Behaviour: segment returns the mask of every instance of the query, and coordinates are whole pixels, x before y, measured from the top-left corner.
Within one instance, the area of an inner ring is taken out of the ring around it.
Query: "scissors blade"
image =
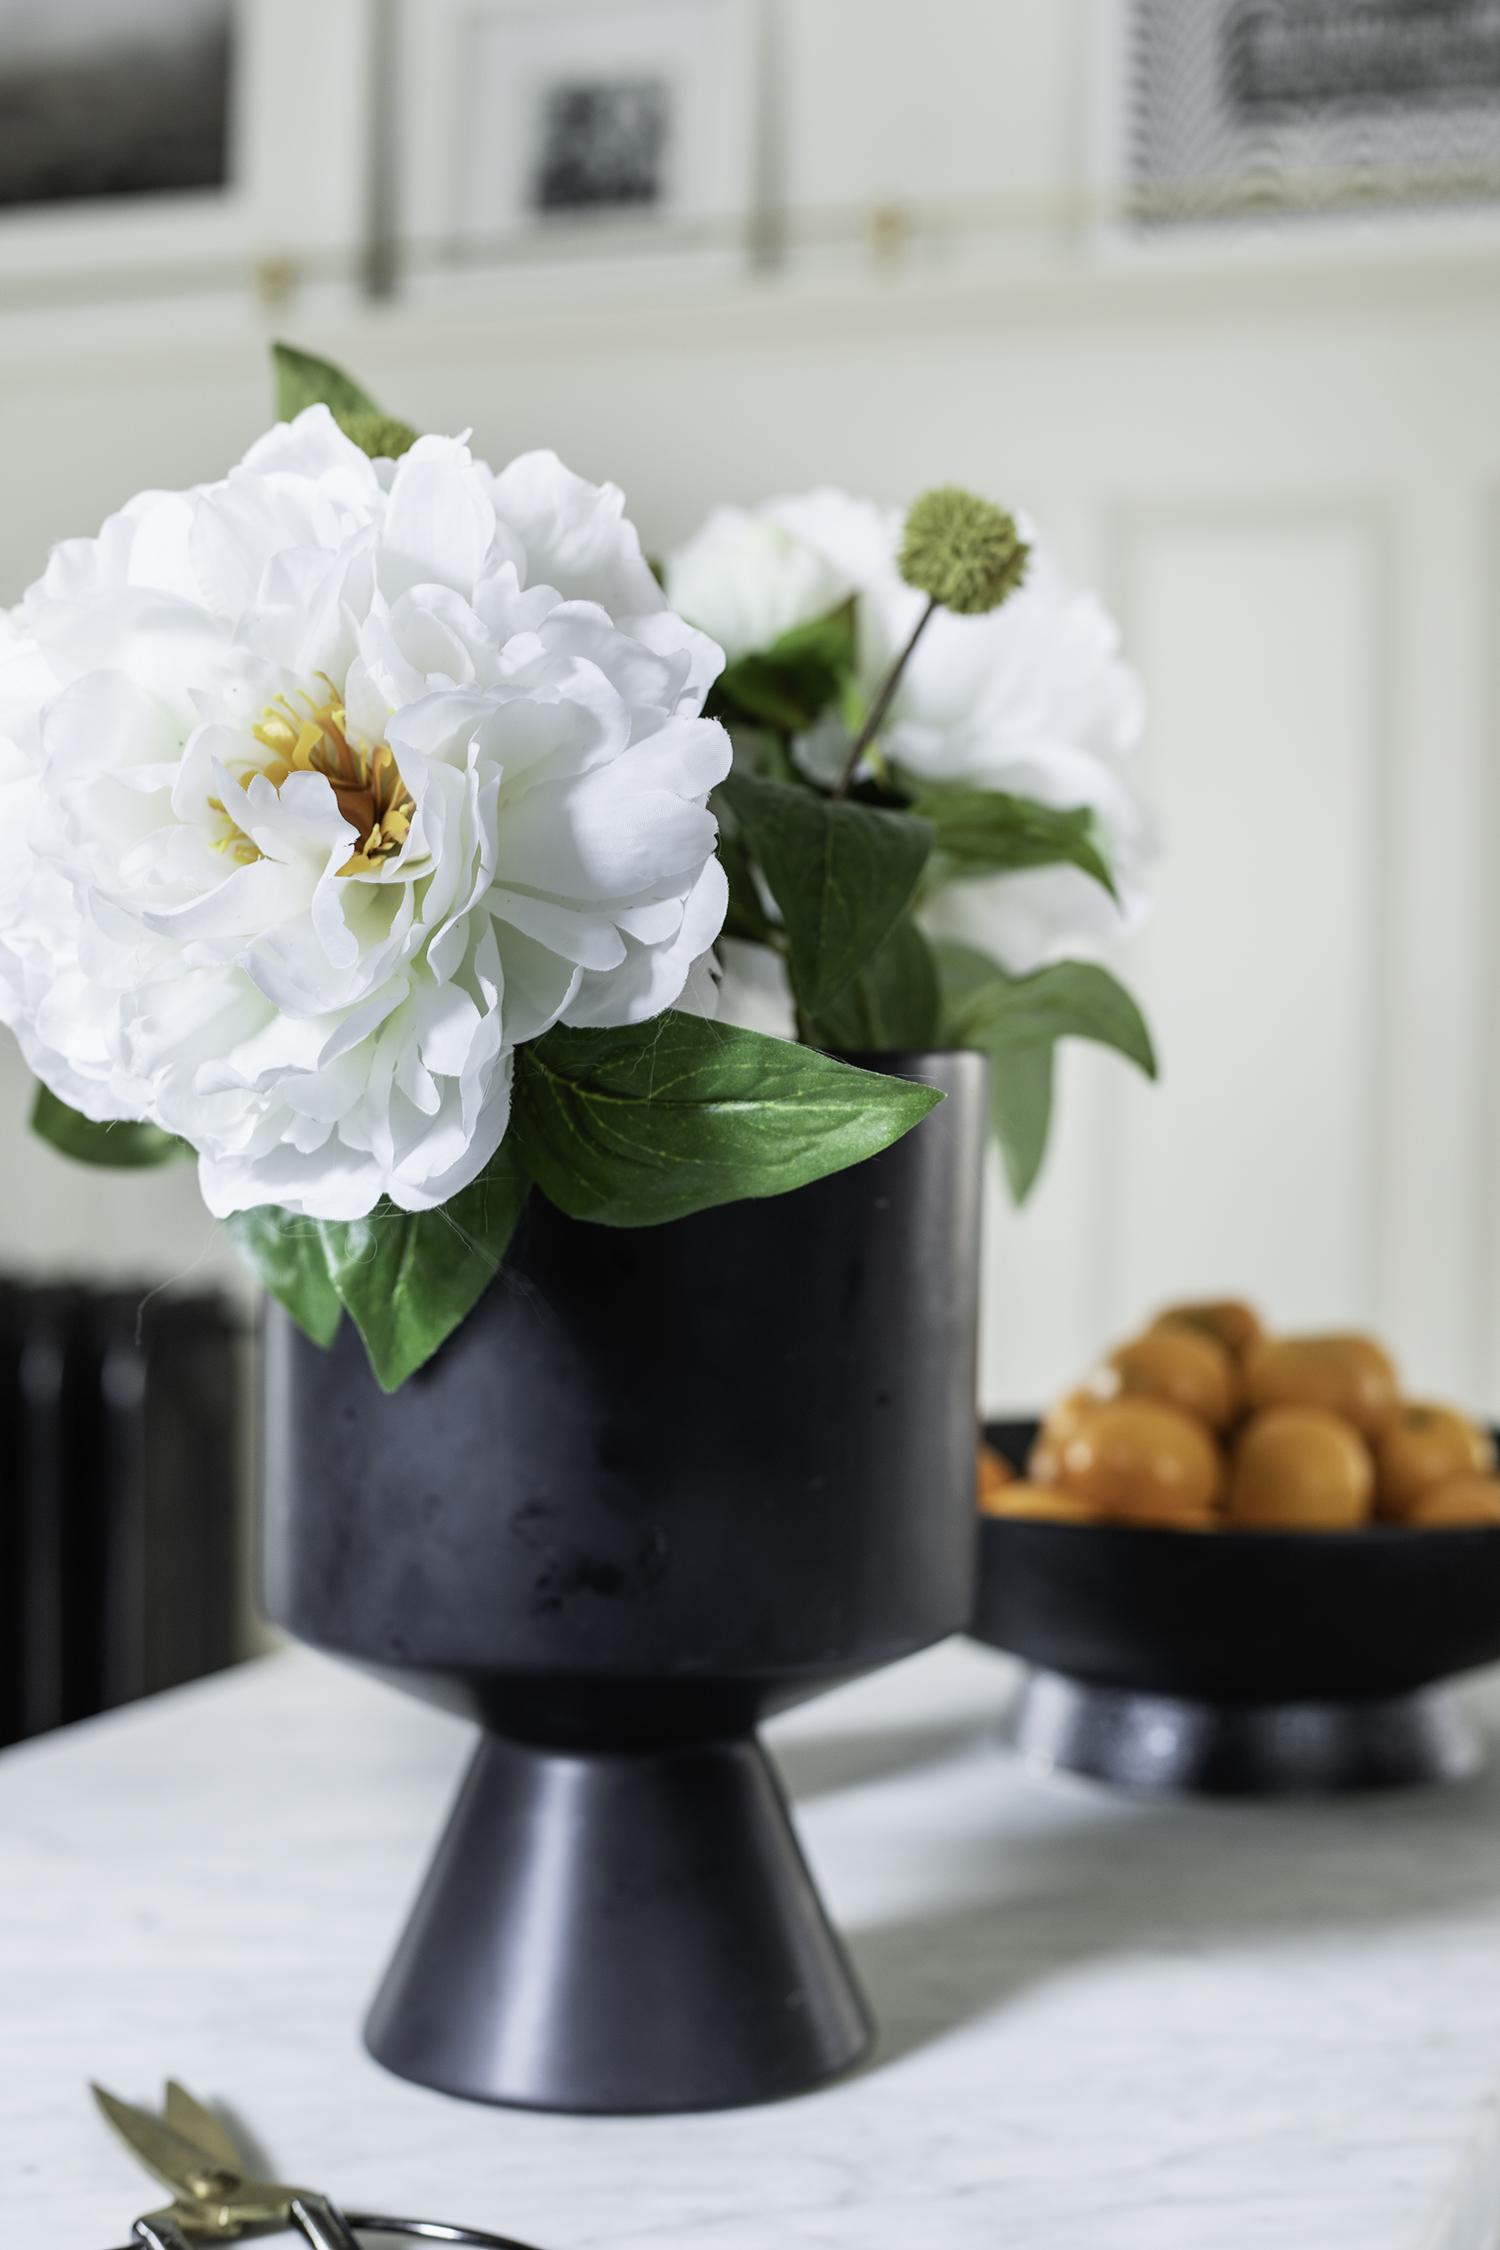
[[[95,2084],[90,2087],[104,2116],[139,2161],[162,2184],[186,2201],[196,2200],[191,2183],[195,2177],[218,2168],[215,2156],[161,2119],[130,2106]],[[231,2170],[239,2172],[238,2155]]]
[[[219,2117],[194,2099],[180,2083],[169,2079],[166,2084],[164,2111],[166,2126],[193,2143],[224,2170],[244,2175],[248,2167],[232,2136]]]

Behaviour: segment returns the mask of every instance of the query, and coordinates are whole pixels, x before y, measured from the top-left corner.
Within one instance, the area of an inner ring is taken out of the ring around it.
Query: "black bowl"
[[[1187,1532],[984,1517],[974,1637],[1085,1683],[1171,1697],[1265,1702],[1358,1700],[1396,1696],[1500,1658],[1500,1526],[1417,1530],[1378,1526],[1353,1533]],[[989,1441],[1019,1467],[1035,1434],[1035,1422],[991,1425]]]

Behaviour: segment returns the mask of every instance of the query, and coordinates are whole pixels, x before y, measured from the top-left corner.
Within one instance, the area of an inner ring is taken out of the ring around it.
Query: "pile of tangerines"
[[[1500,1524],[1500,1482],[1489,1432],[1453,1408],[1402,1399],[1391,1357],[1374,1340],[1356,1333],[1270,1338],[1248,1304],[1229,1301],[1171,1307],[1048,1411],[1021,1479],[988,1447],[980,1455],[979,1507],[987,1515],[1180,1529],[1351,1530],[1375,1523],[1423,1527]]]

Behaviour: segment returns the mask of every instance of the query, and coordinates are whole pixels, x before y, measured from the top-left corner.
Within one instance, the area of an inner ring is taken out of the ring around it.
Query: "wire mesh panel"
[[[1347,209],[1472,203],[1500,196],[1500,0],[1134,0],[1131,18],[1128,141],[1134,215],[1147,223]]]

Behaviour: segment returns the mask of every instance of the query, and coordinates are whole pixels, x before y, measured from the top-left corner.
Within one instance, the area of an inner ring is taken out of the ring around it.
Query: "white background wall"
[[[429,281],[382,309],[325,285],[266,315],[247,291],[96,308],[6,307],[7,244],[32,222],[0,218],[0,598],[15,598],[58,536],[87,531],[134,489],[218,475],[268,419],[267,328],[348,362],[392,409],[429,428],[473,428],[489,458],[548,443],[585,474],[622,483],[650,550],[686,535],[709,505],[831,480],[893,503],[950,478],[1030,509],[1075,576],[1104,588],[1147,681],[1153,716],[1141,771],[1167,836],[1153,924],[1120,966],[1153,1018],[1165,1071],[1153,1090],[1112,1059],[1074,1051],[1063,1074],[1060,1130],[1039,1194],[1019,1217],[991,1197],[984,1384],[990,1405],[1034,1402],[1167,1294],[1248,1288],[1279,1323],[1372,1322],[1392,1337],[1418,1386],[1500,1410],[1500,1219],[1495,1200],[1500,1032],[1488,874],[1500,848],[1492,621],[1500,592],[1500,228],[1493,219],[1376,222],[1140,248],[1080,219],[1106,165],[1097,108],[1103,17],[1067,0],[780,0],[773,51],[782,96],[776,168],[791,254],[776,272],[676,275],[668,265]],[[187,1175],[91,1176],[27,1142],[24,1075],[10,1055],[0,1072],[0,1264],[166,1275],[228,1267]],[[263,1],[260,69],[286,72],[282,146],[269,129],[256,162],[291,164],[318,103],[347,119],[365,65],[298,78],[301,39],[328,41],[347,0]],[[296,258],[286,195],[246,225],[247,257]],[[421,38],[423,0],[407,0],[407,34]]]

